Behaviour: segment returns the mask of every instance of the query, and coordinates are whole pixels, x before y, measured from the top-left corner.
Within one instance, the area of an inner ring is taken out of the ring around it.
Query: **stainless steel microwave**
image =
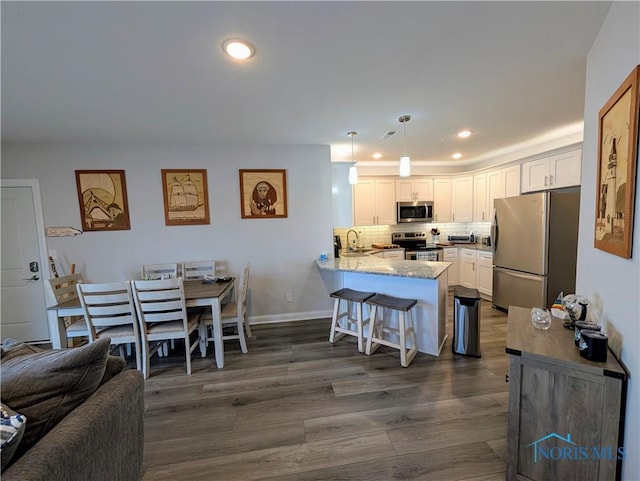
[[[411,202],[397,202],[397,223],[429,223],[433,222],[433,201],[413,201]]]

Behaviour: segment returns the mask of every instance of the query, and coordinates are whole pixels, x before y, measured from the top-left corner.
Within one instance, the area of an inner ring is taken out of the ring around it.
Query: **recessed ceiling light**
[[[459,132],[458,131],[457,136],[460,138],[467,138],[472,135],[473,131],[469,130],[463,130]]]
[[[376,152],[371,156],[375,159],[380,159],[383,155],[383,153],[381,152]]]
[[[451,157],[455,159],[460,159],[462,156],[462,154],[458,152],[459,153],[454,153]]]
[[[237,39],[227,39],[223,44],[223,51],[233,58],[240,60],[245,60],[251,57],[255,54],[255,48],[249,43],[245,41]]]

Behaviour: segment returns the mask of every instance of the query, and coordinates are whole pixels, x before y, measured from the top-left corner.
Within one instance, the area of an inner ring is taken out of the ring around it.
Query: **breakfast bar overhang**
[[[377,258],[373,256],[364,256],[360,257],[346,257],[315,261],[328,291],[327,296],[335,290],[345,287],[357,290],[375,292],[405,298],[417,299],[418,302],[414,309],[414,320],[418,351],[424,353],[438,356],[446,339],[448,282],[447,270],[452,263],[446,262],[438,262]],[[368,335],[367,328],[364,336]]]

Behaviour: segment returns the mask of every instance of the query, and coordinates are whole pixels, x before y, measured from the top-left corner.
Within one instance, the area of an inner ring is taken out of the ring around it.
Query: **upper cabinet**
[[[473,219],[473,207],[474,195],[473,197],[474,179],[472,176],[466,176],[462,177],[454,177],[452,180],[452,222],[471,222]]]
[[[383,178],[361,178],[354,187],[354,225],[387,225],[396,224],[395,183],[395,179]]]
[[[581,177],[581,150],[576,150],[532,161],[526,162],[522,164],[522,192],[528,192],[560,188],[580,185]]]
[[[406,178],[396,179],[395,183],[396,201],[400,202],[405,201],[433,201],[434,194],[433,191],[433,178],[414,178],[412,179]]]
[[[520,195],[520,166],[516,165],[510,167],[492,170],[474,176],[474,221],[491,221],[493,214],[494,200],[509,197]]]
[[[452,183],[451,178],[436,178],[433,180],[434,184],[433,195],[434,209],[434,222],[451,222],[452,216]]]
[[[501,169],[504,186],[504,198],[518,196],[521,194],[521,167],[519,164]],[[493,208],[493,203],[491,204],[492,208]]]
[[[481,173],[473,176],[473,221],[485,221],[489,220],[488,201],[489,191],[488,193],[489,183],[489,173]],[[501,179],[501,170],[496,171],[499,173]],[[492,182],[494,182],[493,177],[492,178]]]

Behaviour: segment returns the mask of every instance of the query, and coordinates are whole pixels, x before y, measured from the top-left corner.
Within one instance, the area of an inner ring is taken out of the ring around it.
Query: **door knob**
[[[35,281],[39,280],[39,276],[35,275],[34,275],[30,278],[23,278],[23,280]]]

